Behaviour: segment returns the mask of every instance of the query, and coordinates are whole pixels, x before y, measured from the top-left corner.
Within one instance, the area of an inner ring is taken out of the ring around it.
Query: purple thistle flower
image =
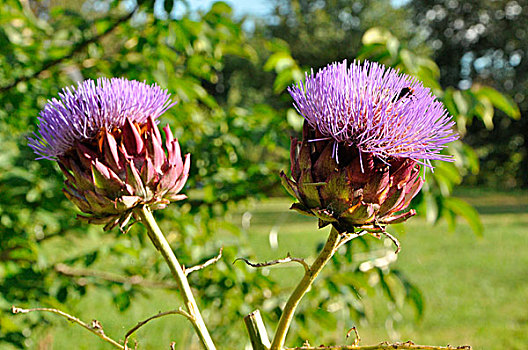
[[[190,162],[189,154],[182,158],[179,143],[174,137],[168,125],[164,128],[165,138],[164,143],[155,120],[174,104],[169,98],[168,92],[155,85],[115,78],[109,79],[101,78],[96,81],[90,80],[79,83],[77,87],[64,88],[58,99],[51,99],[40,114],[39,134],[35,133],[29,140],[30,147],[42,158],[55,160],[66,177],[64,193],[85,215],[78,216],[92,223],[105,224],[105,229],[110,229],[118,225],[123,230],[135,213],[136,207],[147,206],[152,209],[162,209],[171,202],[187,198],[180,192],[188,177]]]
[[[449,142],[456,140],[459,136],[452,130],[454,123],[446,110],[430,91],[415,79],[379,64],[367,62],[362,64],[355,62],[349,67],[346,61],[326,66],[316,74],[307,74],[305,82],[289,88],[296,109],[305,118],[302,141],[291,139],[291,179],[282,171],[281,176],[284,186],[299,202],[291,207],[305,214],[317,217],[321,227],[331,224],[340,232],[353,232],[357,230],[366,230],[372,232],[384,232],[386,225],[405,221],[417,213],[413,210],[403,212],[420,190],[425,180],[419,176],[422,164],[432,168],[430,160],[452,161],[451,156],[439,154]]]
[[[418,161],[422,160],[430,167],[430,160],[438,160],[451,161],[451,157],[439,153],[448,143],[457,139],[458,135],[452,130],[454,123],[441,102],[437,101],[435,96],[416,79],[379,64],[366,61],[362,64],[356,61],[349,67],[346,60],[341,63],[335,63],[322,69],[316,74],[306,74],[306,80],[288,89],[295,102],[296,109],[314,129],[318,131],[322,139],[333,139],[335,152],[340,144],[357,147],[363,153],[367,153],[384,160],[390,157],[399,157],[408,158]]]
[[[64,154],[74,146],[75,142],[90,139],[103,129],[109,130],[122,127],[127,119],[140,124],[146,123],[148,116],[156,119],[174,104],[170,99],[170,94],[155,84],[149,86],[142,82],[132,81],[122,78],[100,78],[96,81],[88,80],[78,83],[77,88],[73,87],[65,88],[59,94],[59,99],[52,98],[41,112],[39,118],[39,135],[35,133],[29,139],[29,146],[42,158],[54,160],[59,156]]]

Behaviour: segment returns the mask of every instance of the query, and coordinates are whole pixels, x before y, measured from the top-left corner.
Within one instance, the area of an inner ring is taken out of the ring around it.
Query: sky
[[[229,4],[234,10],[235,15],[240,16],[244,15],[265,16],[270,13],[273,7],[274,1],[270,0],[222,0]],[[219,0],[190,0],[189,3],[192,9],[197,9],[206,10],[210,8],[211,4]],[[403,5],[409,2],[411,0],[391,0],[392,6],[398,7]]]
[[[239,16],[246,15],[264,16],[270,13],[273,6],[274,1],[256,0],[222,0],[229,4],[234,10],[235,15]],[[197,9],[206,10],[210,8],[212,3],[213,3],[219,0],[190,0],[189,3],[192,9]]]

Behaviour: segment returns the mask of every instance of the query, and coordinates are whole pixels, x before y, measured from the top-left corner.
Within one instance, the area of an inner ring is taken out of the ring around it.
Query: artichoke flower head
[[[118,225],[122,229],[126,226],[136,207],[146,205],[153,210],[163,208],[172,201],[184,199],[185,195],[179,193],[187,180],[190,163],[189,153],[182,159],[180,148],[168,125],[164,128],[165,142],[163,141],[156,122],[157,118],[174,104],[169,99],[170,95],[158,86],[119,78],[108,79],[102,78],[96,81],[87,80],[73,87],[63,89],[58,99],[51,99],[40,113],[38,133],[29,138],[29,146],[42,158],[56,161],[66,178],[63,193],[85,214],[78,217],[91,223],[104,224],[107,231]]]
[[[403,222],[417,213],[413,210],[405,211],[424,183],[420,173],[422,166],[432,168],[431,160],[451,161],[451,157],[439,153],[447,144],[457,139],[459,135],[452,131],[454,124],[446,110],[431,92],[415,79],[379,64],[366,61],[362,64],[355,62],[349,66],[345,61],[326,66],[317,73],[306,74],[305,81],[289,88],[296,109],[304,118],[302,140],[291,139],[291,178],[281,171],[283,186],[299,201],[291,207],[301,213],[318,217],[320,228],[331,224],[340,232],[352,233],[362,229],[372,232],[383,232],[387,224]]]

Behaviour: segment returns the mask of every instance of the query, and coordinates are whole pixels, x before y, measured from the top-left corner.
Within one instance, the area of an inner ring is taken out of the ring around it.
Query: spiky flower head
[[[294,208],[307,214],[318,216],[321,226],[331,223],[340,230],[351,232],[359,228],[363,229],[382,230],[385,224],[404,221],[416,212],[397,213],[407,208],[411,199],[420,191],[423,181],[419,176],[421,164],[432,167],[430,160],[451,161],[450,157],[439,153],[448,143],[457,139],[458,135],[452,131],[454,124],[450,116],[435,96],[416,79],[379,64],[366,61],[362,64],[355,62],[350,66],[345,62],[330,64],[318,72],[306,75],[305,81],[289,88],[295,107],[305,120],[302,141],[292,139],[291,156],[293,181],[281,173],[285,187],[300,201]]]
[[[120,78],[101,78],[96,81],[88,80],[62,90],[58,99],[52,98],[40,113],[38,133],[29,138],[29,146],[42,158],[56,160],[66,177],[64,193],[87,216],[79,216],[91,222],[105,224],[105,229],[110,229],[118,225],[122,228],[126,225],[137,206],[147,205],[152,209],[164,208],[170,201],[183,199],[186,195],[178,194],[187,180],[190,162],[188,154],[182,159],[179,145],[168,125],[164,128],[165,138],[164,144],[155,120],[173,105],[167,92],[158,86]]]

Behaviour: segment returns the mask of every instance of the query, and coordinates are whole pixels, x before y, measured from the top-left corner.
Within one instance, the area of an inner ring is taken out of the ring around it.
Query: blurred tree
[[[317,68],[325,66],[330,62],[346,59],[351,60],[356,57],[362,45],[361,41],[364,31],[373,26],[379,26],[389,28],[398,37],[403,38],[408,31],[409,19],[407,12],[402,9],[393,7],[389,0],[361,0],[357,1],[337,0],[321,0],[317,1],[301,0],[275,0],[273,19],[266,27],[269,36],[283,39],[289,46],[293,57],[298,61],[301,66]]]
[[[523,115],[528,109],[528,62],[525,57],[527,49],[528,2],[523,0],[511,0],[469,2],[453,0],[430,1],[420,0],[409,2],[406,6],[412,15],[413,29],[416,42],[425,43],[429,46],[442,73],[441,82],[444,86],[456,86],[464,90],[471,86],[488,85],[514,97]],[[470,184],[484,184],[501,188],[528,187],[528,149],[527,145],[528,123],[527,119],[512,120],[501,113],[499,120],[469,123],[465,141],[475,148],[481,160],[481,172],[479,176],[468,179]]]

